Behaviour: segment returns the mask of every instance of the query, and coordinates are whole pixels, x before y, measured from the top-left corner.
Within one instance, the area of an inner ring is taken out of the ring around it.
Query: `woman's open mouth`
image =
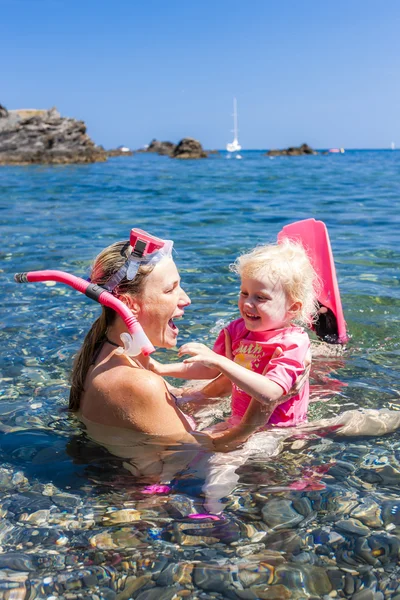
[[[168,326],[173,330],[176,335],[179,331],[178,327],[175,324],[173,320],[173,318],[171,318],[168,322]]]

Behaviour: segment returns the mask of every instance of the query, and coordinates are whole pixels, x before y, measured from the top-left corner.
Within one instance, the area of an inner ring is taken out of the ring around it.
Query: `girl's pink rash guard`
[[[253,371],[264,375],[268,378],[281,386],[285,394],[290,390],[297,378],[305,371],[304,363],[310,344],[309,336],[301,327],[291,326],[283,329],[260,332],[251,332],[245,328],[244,320],[240,318],[229,324],[226,328],[230,336],[232,344],[232,355],[234,362]],[[299,393],[277,407],[270,417],[268,424],[282,427],[295,425],[306,420],[309,400],[309,382],[306,381]],[[232,416],[242,418],[252,398],[233,383],[232,384]],[[225,333],[222,329],[214,345],[214,351],[219,354],[225,356]],[[283,354],[277,358],[271,360],[271,356],[278,346],[282,349]]]

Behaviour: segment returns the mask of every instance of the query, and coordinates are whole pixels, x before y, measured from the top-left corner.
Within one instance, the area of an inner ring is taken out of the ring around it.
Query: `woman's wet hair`
[[[114,322],[116,315],[113,309],[103,306],[100,317],[94,323],[86,335],[83,344],[75,358],[71,376],[71,385],[69,401],[69,409],[75,411],[79,410],[81,396],[84,389],[84,383],[89,368],[105,340],[107,330]],[[117,242],[106,248],[96,257],[92,266],[90,278],[92,283],[102,286],[121,268],[128,258],[131,248],[128,241]],[[114,295],[121,298],[125,295],[137,297],[141,294],[146,278],[153,269],[154,265],[144,265],[139,268],[138,272],[133,280],[127,280],[125,276],[113,291]]]
[[[301,307],[293,318],[297,323],[307,326],[311,325],[317,317],[319,306],[317,300],[320,287],[320,281],[310,261],[306,252],[301,244],[286,239],[278,244],[259,245],[251,251],[238,257],[234,263],[230,266],[230,270],[244,277],[253,278],[258,276],[267,277],[273,282],[280,282],[287,298],[292,302],[300,301]]]

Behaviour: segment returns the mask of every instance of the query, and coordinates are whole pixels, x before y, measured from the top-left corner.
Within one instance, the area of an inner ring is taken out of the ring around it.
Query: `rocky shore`
[[[200,142],[192,138],[183,138],[177,145],[169,141],[161,141],[154,139],[151,141],[147,148],[138,150],[138,152],[155,153],[173,158],[182,159],[194,159],[205,158],[209,155],[204,150]]]
[[[291,156],[314,155],[319,154],[314,150],[307,144],[305,143],[298,147],[290,147],[286,149],[276,149],[270,150],[265,154],[268,156]]]
[[[101,146],[96,145],[89,136],[84,122],[71,118],[61,117],[60,113],[54,108],[48,110],[26,109],[8,111],[5,107],[0,104],[0,165],[57,164],[103,162],[109,157],[122,156],[130,156],[134,154],[128,147],[120,147],[116,149],[106,150]],[[176,144],[169,141],[160,141],[154,138],[146,148],[137,150],[138,153],[155,153],[159,155],[183,160],[205,158],[212,153],[204,150],[200,142],[193,138],[185,137]],[[271,157],[284,156],[318,155],[307,143],[300,146],[270,150],[265,154]]]
[[[87,134],[85,122],[69,118],[61,117],[59,112],[54,108],[47,110],[26,110],[8,111],[0,104],[0,165],[11,164],[15,165],[42,164],[89,163],[106,161],[107,155],[104,149],[96,145]]]

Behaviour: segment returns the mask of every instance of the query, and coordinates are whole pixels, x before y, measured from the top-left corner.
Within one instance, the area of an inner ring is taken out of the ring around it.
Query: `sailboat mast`
[[[233,115],[234,119],[234,139],[237,140],[238,138],[237,116],[237,102],[235,97],[233,102],[234,106],[234,111]]]

